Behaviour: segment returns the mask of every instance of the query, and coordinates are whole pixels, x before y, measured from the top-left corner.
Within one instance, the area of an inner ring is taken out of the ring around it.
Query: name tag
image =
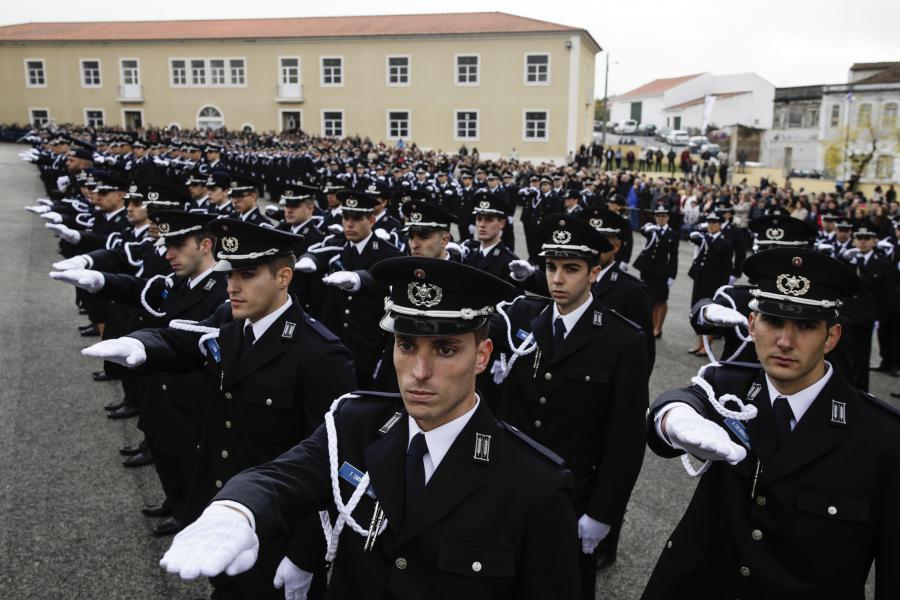
[[[528,333],[521,329],[519,329],[516,334],[517,339],[524,341],[528,336]]]
[[[724,421],[725,425],[732,431],[742,444],[751,450],[751,444],[747,430],[744,424],[740,421],[730,418],[726,418]]]
[[[212,355],[213,359],[216,363],[221,363],[221,354],[219,345],[215,339],[211,339],[207,341],[207,345]]]
[[[345,461],[341,466],[338,473],[341,479],[343,479],[349,483],[355,488],[358,486],[364,474],[359,470]],[[377,499],[371,485],[369,485],[365,493],[373,499]]]

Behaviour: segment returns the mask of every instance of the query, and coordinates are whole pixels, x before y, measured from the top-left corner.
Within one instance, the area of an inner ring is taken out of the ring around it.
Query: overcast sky
[[[652,79],[704,72],[719,74],[755,72],[778,86],[844,82],[851,63],[900,60],[900,2],[889,0],[755,0],[740,2],[732,0],[626,0],[590,2],[569,0],[535,1],[434,0],[365,2],[358,0],[323,2],[267,0],[209,2],[177,0],[152,0],[148,2],[125,2],[114,0],[15,2],[6,0],[0,17],[0,24],[40,21],[66,21],[285,17],[456,12],[501,11],[587,29],[610,56],[609,94],[623,93]],[[595,89],[598,96],[603,94],[604,53],[598,54]]]

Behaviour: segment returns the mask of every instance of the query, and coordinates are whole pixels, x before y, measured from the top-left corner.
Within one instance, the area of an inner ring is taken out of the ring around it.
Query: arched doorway
[[[224,127],[224,117],[222,113],[217,107],[210,105],[206,105],[199,110],[197,118],[197,129],[203,129],[216,130]]]

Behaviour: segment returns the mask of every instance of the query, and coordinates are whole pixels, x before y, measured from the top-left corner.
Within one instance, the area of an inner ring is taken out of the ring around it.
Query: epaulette
[[[351,393],[356,397],[363,398],[368,397],[382,399],[398,399],[402,400],[402,395],[398,392],[387,392],[371,390],[357,390]]]
[[[639,331],[643,332],[643,328],[641,326],[612,309],[607,307],[604,307],[602,312],[610,314],[616,317],[628,325]]]
[[[897,417],[900,417],[900,409],[868,392],[861,390],[859,390],[861,396],[875,405],[880,408]]]
[[[564,459],[554,452],[531,438],[512,425],[504,421],[500,421],[504,428],[516,438],[523,442],[529,447],[561,468],[565,463]]]
[[[340,341],[338,337],[320,322],[316,319],[307,315],[306,320],[307,325],[327,341],[331,342]]]

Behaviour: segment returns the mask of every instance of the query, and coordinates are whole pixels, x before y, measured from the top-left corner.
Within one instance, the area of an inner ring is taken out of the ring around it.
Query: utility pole
[[[603,120],[601,141],[601,145],[606,149],[606,134],[607,124],[610,117],[611,116],[608,110],[608,85],[609,63],[609,53],[607,50],[605,60],[604,96],[602,114]]]

